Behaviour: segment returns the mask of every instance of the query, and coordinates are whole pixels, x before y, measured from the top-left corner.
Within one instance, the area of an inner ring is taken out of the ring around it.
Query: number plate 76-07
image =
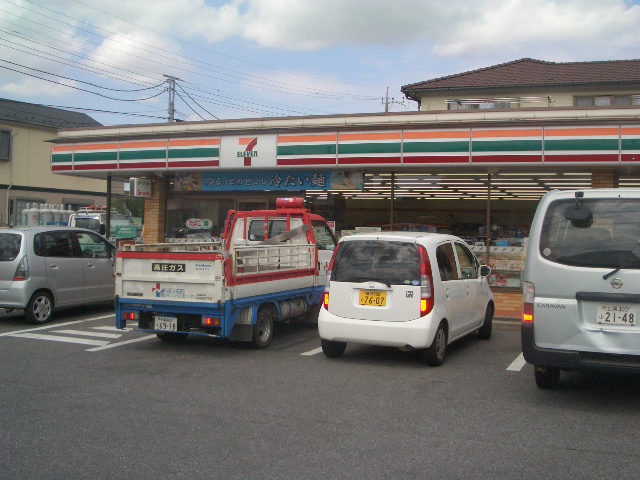
[[[601,324],[635,326],[637,322],[637,307],[633,304],[611,304],[608,303],[604,304],[599,304],[598,307],[596,316],[598,324]]]

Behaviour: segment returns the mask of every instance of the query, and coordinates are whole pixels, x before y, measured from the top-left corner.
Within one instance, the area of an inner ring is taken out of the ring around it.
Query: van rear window
[[[392,285],[420,285],[420,260],[418,248],[414,243],[394,242],[375,240],[364,240],[362,241],[349,241],[343,242],[336,255],[331,275],[331,280],[341,282],[361,282],[370,280],[383,282]]]
[[[20,251],[22,236],[18,234],[12,233],[0,233],[0,261],[13,261],[18,255]]]
[[[599,268],[640,268],[640,199],[620,198],[616,199],[582,198],[580,205],[576,207],[576,199],[559,200],[550,204],[545,214],[540,241],[540,252],[543,258],[562,264],[575,266]]]

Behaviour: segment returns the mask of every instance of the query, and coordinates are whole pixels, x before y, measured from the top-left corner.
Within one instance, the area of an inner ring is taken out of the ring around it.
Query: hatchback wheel
[[[492,330],[492,322],[494,314],[494,308],[492,304],[488,304],[486,310],[484,321],[482,327],[478,331],[479,338],[483,340],[489,340],[491,336]]]
[[[339,358],[344,352],[346,348],[347,342],[340,342],[321,339],[321,346],[324,354],[329,358]]]
[[[434,366],[439,366],[443,364],[445,357],[447,342],[447,335],[444,321],[441,322],[438,327],[431,346],[422,352],[424,361],[427,365]]]
[[[53,312],[53,303],[52,296],[46,292],[42,291],[40,292],[35,292],[29,301],[26,309],[25,310],[26,319],[33,324],[43,324],[50,320]]]
[[[560,369],[555,367],[544,367],[534,366],[534,372],[536,384],[539,388],[544,389],[551,389],[557,386],[559,382],[560,373]]]

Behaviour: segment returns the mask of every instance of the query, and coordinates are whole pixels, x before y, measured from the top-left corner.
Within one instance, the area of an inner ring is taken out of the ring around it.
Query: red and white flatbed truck
[[[324,287],[327,267],[337,240],[323,217],[308,212],[301,198],[277,199],[276,210],[232,211],[228,213],[221,242],[198,242],[125,245],[116,255],[116,328],[133,327],[137,330],[156,333],[162,340],[180,340],[191,334],[251,342],[257,348],[266,348],[273,338],[273,322],[305,316],[312,321],[316,321]]]

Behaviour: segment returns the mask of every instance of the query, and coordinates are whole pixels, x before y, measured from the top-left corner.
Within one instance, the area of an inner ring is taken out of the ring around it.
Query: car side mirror
[[[491,269],[489,266],[485,265],[481,265],[480,270],[480,276],[483,277],[488,277],[491,273]]]
[[[103,236],[105,236],[106,232],[106,228],[104,224],[100,224],[99,227],[99,234]]]

